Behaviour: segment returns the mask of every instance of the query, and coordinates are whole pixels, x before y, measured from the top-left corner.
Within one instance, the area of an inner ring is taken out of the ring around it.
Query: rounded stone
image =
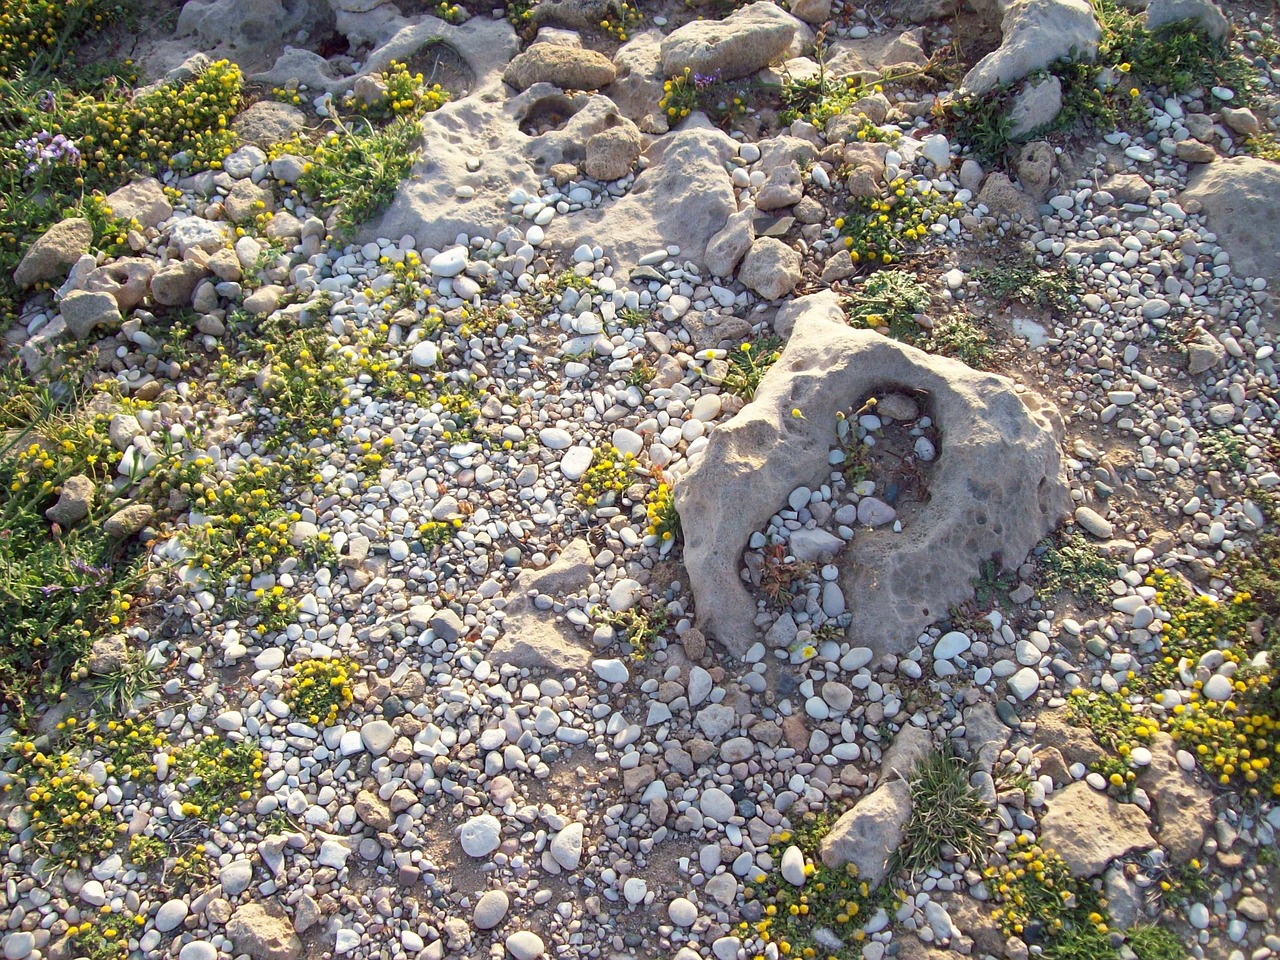
[[[487,930],[497,926],[505,917],[509,908],[509,897],[503,890],[491,890],[483,894],[477,903],[474,911],[473,920],[474,924],[478,929]]]
[[[669,918],[678,927],[687,928],[692,926],[697,919],[698,913],[696,905],[686,898],[678,897],[671,902],[668,909]]]
[[[463,825],[461,832],[461,844],[464,850],[469,856],[477,858],[484,857],[496,850],[500,843],[501,825],[495,817],[489,814],[483,814],[473,818]]]

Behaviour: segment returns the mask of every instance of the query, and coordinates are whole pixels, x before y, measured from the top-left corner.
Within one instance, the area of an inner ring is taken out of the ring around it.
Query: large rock
[[[880,78],[888,69],[903,70],[922,66],[929,60],[923,49],[923,30],[919,28],[899,32],[870,36],[860,39],[836,40],[831,43],[826,54],[827,75],[837,78],[852,76],[868,80]]]
[[[612,83],[616,75],[616,68],[612,62],[601,54],[592,50],[544,42],[534,44],[513,59],[504,74],[505,82],[521,92],[536,83],[547,82],[564,89],[581,90],[596,90]]]
[[[754,212],[748,207],[730,216],[724,228],[711,239],[706,248],[705,262],[714,277],[731,278],[740,261],[750,248],[755,237],[753,224]]]
[[[1230,256],[1232,272],[1240,277],[1263,277],[1273,289],[1280,281],[1280,164],[1257,158],[1241,156],[1220,160],[1193,172],[1180,199],[1184,205],[1191,200],[1199,201],[1210,230],[1216,233],[1219,243]]]
[[[617,75],[609,90],[609,94],[623,114],[637,124],[642,132],[654,134],[665,133],[669,126],[667,118],[658,106],[664,92],[660,50],[663,34],[657,30],[649,30],[636,35],[618,50],[613,59]]]
[[[1068,56],[1091,61],[1096,57],[1100,30],[1092,8],[1086,0],[1015,0],[1004,8],[1001,23],[1002,41],[999,47],[981,59],[966,75],[961,86],[961,93],[984,94],[1002,84],[1015,82]]]
[[[114,216],[124,220],[135,220],[143,228],[157,226],[172,215],[172,206],[163,191],[162,185],[154,178],[145,178],[126,185],[107,195],[106,201]]]
[[[1136,804],[1121,804],[1106,794],[1096,790],[1083,781],[1076,781],[1052,796],[1041,824],[1041,844],[1062,856],[1073,876],[1086,877],[1100,874],[1111,861],[1135,850],[1145,850],[1157,845],[1149,832],[1150,820]]]
[[[95,484],[89,477],[82,475],[73,475],[63,482],[60,493],[59,500],[45,511],[46,518],[64,528],[72,526],[85,518],[91,509],[96,490]]]
[[[548,230],[548,237],[569,251],[582,243],[596,244],[604,240],[617,270],[627,270],[646,254],[670,244],[679,245],[681,260],[703,261],[709,240],[723,229],[729,216],[737,211],[736,197],[725,165],[737,152],[737,144],[716,128],[687,126],[653,143],[647,152],[649,166],[636,176],[632,190],[625,197],[569,218],[557,218]]]
[[[769,370],[751,403],[712,434],[708,447],[676,489],[676,504],[686,536],[685,559],[696,603],[699,628],[740,656],[756,638],[755,603],[738,575],[749,536],[766,523],[798,485],[819,486],[830,472],[826,454],[835,441],[836,416],[872,393],[900,388],[928,393],[942,448],[930,479],[929,500],[900,534],[889,528],[860,531],[840,560],[840,582],[853,616],[850,636],[880,652],[901,652],[914,644],[920,630],[972,595],[972,580],[980,562],[999,554],[1006,568],[1017,568],[1029,550],[1067,515],[1067,495],[1060,458],[1061,423],[1051,407],[1030,393],[1018,394],[1010,381],[846,325],[835,294],[830,291],[798,299],[778,314],[786,325],[794,316],[794,329],[779,361]]]
[[[116,298],[107,292],[87,291],[71,291],[61,302],[60,309],[69,333],[78,340],[85,340],[98,325],[117,330],[122,321]]]
[[[80,218],[69,218],[55,224],[33,243],[20,262],[13,275],[14,282],[20,287],[27,287],[41,281],[54,280],[61,282],[69,268],[77,262],[88,251],[94,235],[90,221]]]
[[[634,122],[620,117],[618,123],[594,135],[586,142],[585,169],[588,176],[600,182],[606,182],[619,179],[630,173],[640,154],[642,145],[640,133]]]
[[[287,140],[306,125],[306,114],[299,108],[293,105],[269,100],[264,100],[256,102],[236,117],[231,126],[242,141],[254,144],[264,149],[272,145]]]
[[[693,21],[669,34],[661,45],[662,67],[667,76],[682,75],[687,67],[692,73],[712,76],[718,71],[722,81],[747,77],[780,58],[788,49],[802,24],[798,19],[783,11],[771,0],[759,0],[721,20]]]
[[[235,946],[235,952],[248,954],[254,960],[296,960],[302,955],[302,944],[288,921],[267,912],[259,903],[248,903],[238,908],[227,923],[226,934]]]
[[[1146,11],[1146,26],[1149,31],[1158,32],[1168,26],[1190,21],[1195,27],[1215,40],[1224,40],[1230,28],[1229,21],[1216,4],[1208,0],[1152,0]]]
[[[1151,744],[1152,762],[1139,771],[1138,782],[1153,800],[1158,824],[1157,838],[1175,863],[1185,863],[1199,854],[1215,818],[1212,807],[1213,793],[1196,781],[1194,773],[1185,771],[1177,762],[1174,742],[1167,734],[1159,733]]]
[[[800,281],[801,256],[797,251],[776,238],[767,237],[755,239],[743,259],[737,278],[746,286],[767,300],[777,300],[792,292]]]
[[[578,539],[571,542],[550,565],[540,571],[523,570],[512,587],[506,608],[502,634],[490,650],[489,659],[493,664],[554,671],[586,670],[592,654],[570,625],[558,621],[552,610],[539,610],[530,595],[545,595],[557,599],[584,589],[591,582],[594,566],[589,546],[585,540]]]
[[[257,69],[269,63],[272,56],[288,42],[309,36],[319,39],[332,23],[332,13],[323,0],[188,0],[183,5],[177,21],[176,37],[194,36],[199,42],[201,50],[211,54],[234,55],[234,59],[246,69]]]

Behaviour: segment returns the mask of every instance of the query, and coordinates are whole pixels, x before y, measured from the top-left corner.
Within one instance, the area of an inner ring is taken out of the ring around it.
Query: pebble
[[[492,929],[502,922],[508,911],[510,903],[508,895],[503,890],[488,890],[477,901],[473,916],[473,922],[478,929],[485,930]]]
[[[473,858],[485,857],[498,848],[501,835],[501,825],[495,816],[483,814],[469,820],[463,825],[460,837],[463,850]]]

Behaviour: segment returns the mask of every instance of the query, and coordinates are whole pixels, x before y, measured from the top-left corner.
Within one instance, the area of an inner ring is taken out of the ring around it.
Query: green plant
[[[387,71],[378,74],[378,80],[384,89],[380,96],[370,102],[351,95],[343,100],[344,109],[376,119],[392,119],[398,117],[407,117],[415,120],[443,106],[450,98],[449,93],[439,84],[427,86],[421,73],[411,74],[406,63],[392,60]],[[456,16],[461,16],[461,8],[442,3],[440,8],[456,12]],[[458,22],[448,16],[443,16],[447,22]]]
[[[1005,856],[1002,864],[988,866],[984,872],[996,903],[1001,905],[993,915],[1004,936],[1022,936],[1033,928],[1046,950],[1065,940],[1067,944],[1080,942],[1091,928],[1096,933],[1107,933],[1107,920],[1102,896],[1087,880],[1073,877],[1064,860],[1055,851],[1042,847],[1026,834],[1022,834]]]
[[[751,400],[768,370],[781,356],[781,341],[778,337],[766,336],[740,345],[738,350],[730,351],[728,358],[728,370],[722,383],[722,389],[747,401]]]
[[[273,152],[294,154],[308,158],[297,186],[322,207],[336,210],[336,228],[341,235],[349,236],[388,206],[416,158],[422,133],[415,120],[400,115],[380,130],[364,119],[362,128],[333,116],[335,130],[318,143],[310,144],[300,138],[277,146]]]
[[[851,196],[846,213],[834,221],[834,226],[844,238],[844,244],[854,262],[865,262],[869,264],[889,264],[899,260],[922,245],[941,218],[958,210],[961,205],[939,193],[927,179],[907,179],[900,177],[891,181],[880,193],[867,196]]]
[[[68,935],[74,944],[77,956],[92,960],[122,960],[129,955],[127,925],[132,922],[123,917],[117,919],[108,915],[99,919],[86,919],[68,929]]]
[[[0,77],[9,77],[20,71],[50,73],[62,66],[79,38],[99,31],[109,24],[124,19],[131,11],[131,6],[119,0],[9,0],[0,11]]]
[[[666,481],[660,481],[655,489],[647,496],[646,513],[648,520],[647,532],[658,538],[661,543],[673,540],[680,533],[680,518],[675,508],[673,490]]]
[[[856,945],[866,938],[862,928],[877,906],[887,905],[893,895],[889,886],[874,891],[868,882],[860,878],[854,864],[836,868],[826,867],[819,855],[820,844],[836,819],[831,813],[809,813],[795,830],[784,830],[770,837],[769,850],[774,863],[780,863],[787,849],[795,845],[803,858],[805,883],[801,888],[782,878],[779,870],[757,873],[747,879],[746,898],[761,904],[762,919],[739,927],[748,956],[764,954],[772,945],[777,955],[799,957],[855,955]]]
[[[159,667],[139,651],[132,651],[119,667],[107,673],[93,677],[87,681],[86,686],[93,696],[95,703],[108,712],[123,714],[134,707],[139,698],[151,696],[160,684]]]
[[[425,546],[440,546],[452,540],[457,531],[462,525],[461,517],[450,521],[444,521],[428,520],[419,525],[418,530],[420,540]]]
[[[1051,270],[1039,267],[1030,257],[1011,257],[994,268],[978,267],[970,271],[969,277],[979,284],[982,294],[1003,307],[1016,302],[1032,306],[1050,309],[1060,316],[1072,310],[1072,298],[1080,292],[1078,281],[1071,271]]]
[[[1250,442],[1248,438],[1236,434],[1226,427],[1203,434],[1198,443],[1204,460],[1211,469],[1227,472],[1243,471],[1249,461],[1246,452]]]
[[[948,750],[933,752],[918,762],[909,780],[912,808],[911,816],[903,830],[903,841],[893,855],[893,872],[904,869],[913,874],[925,870],[941,861],[944,847],[949,846],[959,856],[967,856],[973,864],[984,863],[988,840],[984,827],[991,814],[986,804],[970,784],[968,764]]]
[[[932,298],[928,289],[907,272],[898,270],[878,271],[866,279],[845,299],[844,308],[851,325],[887,330],[890,336],[907,343],[915,343],[924,338],[925,332],[913,317],[928,311]]]
[[[355,664],[347,658],[327,659],[312,658],[301,662],[294,666],[283,696],[285,702],[289,704],[293,716],[306,723],[323,728],[335,722],[341,710],[348,708],[353,703],[352,679],[356,671]]]
[[[1141,923],[1132,927],[1126,932],[1125,941],[1139,960],[1183,960],[1187,955],[1187,950],[1181,939],[1172,930],[1155,924]]]
[[[787,606],[794,598],[793,588],[796,582],[805,578],[814,570],[813,563],[788,558],[785,544],[775,543],[766,546],[763,550],[763,560],[760,585],[761,589],[772,602],[781,607]]]
[[[693,72],[686,66],[684,73],[664,82],[664,93],[657,105],[673,126],[695,111],[702,111],[718,124],[723,125],[746,112],[746,104],[750,97],[748,86],[744,83],[722,80],[720,69],[709,75]]]
[[[1052,542],[1041,556],[1039,574],[1041,596],[1047,599],[1066,589],[1082,599],[1100,603],[1107,601],[1110,595],[1110,585],[1116,574],[1114,565],[1104,557],[1080,534],[1073,534]]]
[[[33,742],[17,744],[16,752],[22,761],[20,779],[23,791],[23,808],[29,819],[30,843],[53,869],[79,869],[98,861],[115,847],[117,834],[124,829],[108,807],[96,805],[94,801],[98,788],[94,778],[80,768],[78,755],[66,752],[46,754],[35,749]]]
[[[259,749],[247,742],[230,743],[217,736],[196,740],[173,751],[172,768],[175,782],[179,783],[183,798],[181,809],[184,816],[216,821],[220,815],[230,814],[238,803],[250,799],[262,776],[263,759]]]
[[[591,464],[581,478],[577,495],[578,502],[588,508],[612,505],[616,499],[630,484],[635,465],[635,457],[632,453],[623,454],[611,445],[594,449]]]
[[[992,347],[990,338],[984,330],[971,320],[958,316],[953,316],[944,320],[933,329],[930,344],[931,350],[945,356],[954,358],[976,369],[986,368],[992,361]]]
[[[670,618],[665,604],[660,603],[650,608],[640,605],[619,611],[599,611],[599,618],[602,623],[613,628],[631,649],[630,655],[633,660],[644,660],[648,655],[654,642],[670,624]]]

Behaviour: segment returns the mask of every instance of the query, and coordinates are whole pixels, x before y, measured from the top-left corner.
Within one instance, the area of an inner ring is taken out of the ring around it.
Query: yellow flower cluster
[[[181,806],[185,816],[215,821],[222,815],[231,815],[237,803],[249,800],[262,777],[263,758],[259,750],[248,742],[231,743],[216,737],[209,737],[189,744],[175,751],[172,759],[175,781],[185,785],[185,798]]]
[[[322,728],[335,722],[341,710],[350,707],[353,701],[352,679],[356,671],[355,665],[347,658],[329,659],[312,658],[301,662],[294,667],[284,694],[285,701],[289,704],[294,717],[305,723]]]
[[[369,103],[354,96],[348,96],[343,103],[344,108],[359,114],[380,119],[403,117],[417,119],[439,108],[449,101],[451,95],[438,83],[427,87],[422,73],[410,74],[407,64],[392,60],[388,70],[379,75],[386,92]],[[457,17],[462,17],[461,8],[442,3],[441,10],[450,9],[457,12]],[[457,22],[446,16],[441,16],[449,22]]]
[[[897,178],[889,183],[880,196],[851,198],[848,213],[834,222],[835,227],[844,237],[844,243],[854,261],[886,264],[894,262],[915,249],[929,236],[931,226],[961,208],[961,203],[946,198],[927,182]]]
[[[672,489],[668,483],[660,482],[656,488],[647,496],[646,511],[649,523],[647,532],[664,542],[672,540],[679,529],[680,519],[675,509]]]
[[[449,521],[428,520],[419,525],[418,530],[420,540],[425,544],[431,546],[442,545],[450,541],[458,529],[462,528],[463,522],[461,518],[455,518]]]
[[[1084,879],[1073,878],[1064,860],[1052,849],[1043,848],[1024,833],[1017,840],[1004,865],[986,867],[985,874],[996,901],[1004,906],[994,912],[994,917],[1005,936],[1020,936],[1033,921],[1044,925],[1046,938],[1051,939],[1066,930],[1089,926],[1099,933],[1107,933],[1106,900]]]
[[[0,77],[7,77],[28,66],[39,57],[61,49],[66,44],[67,32],[78,26],[83,31],[94,31],[125,16],[126,4],[117,0],[7,0],[0,8]]]
[[[633,454],[623,454],[611,445],[594,449],[591,464],[581,479],[577,499],[584,506],[591,508],[612,504],[613,500],[626,489],[630,483],[636,460]]]
[[[114,848],[116,835],[123,827],[108,807],[95,804],[98,789],[94,780],[82,766],[82,756],[66,752],[46,754],[35,749],[33,742],[17,744],[15,751],[23,762],[24,810],[28,815],[35,845],[55,866],[80,869],[83,861],[95,862]]]

